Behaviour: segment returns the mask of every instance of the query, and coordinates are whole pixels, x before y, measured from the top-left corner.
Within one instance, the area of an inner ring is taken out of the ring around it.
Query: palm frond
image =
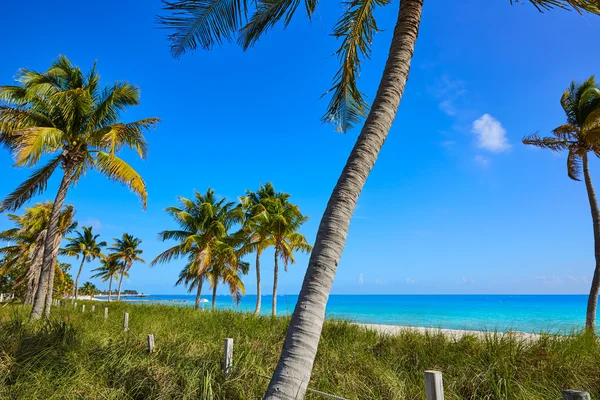
[[[368,111],[368,104],[363,94],[357,87],[357,82],[360,71],[361,57],[370,58],[373,35],[379,31],[374,15],[374,11],[377,6],[384,6],[389,4],[389,0],[353,0],[345,3],[347,8],[334,28],[333,37],[342,38],[342,44],[336,53],[342,64],[334,78],[334,85],[328,92],[333,92],[326,114],[322,117],[322,121],[333,123],[338,131],[345,133],[349,130],[365,116]]]
[[[527,145],[531,145],[542,148],[549,149],[553,151],[559,151],[564,150],[568,148],[570,144],[568,141],[549,137],[540,137],[537,132],[522,139],[522,143]]]
[[[554,8],[558,8],[567,10],[572,9],[580,13],[586,12],[600,15],[600,5],[597,0],[529,0],[529,2],[537,8],[541,12],[553,9]],[[517,3],[521,3],[521,0],[510,0],[510,4]]]
[[[125,111],[127,107],[139,105],[140,97],[140,91],[138,87],[127,82],[118,81],[107,87],[103,91],[101,96],[90,117],[88,125],[91,130],[93,130],[113,124],[118,120],[121,111]]]
[[[47,187],[47,183],[54,171],[61,164],[61,157],[57,156],[47,164],[36,171],[24,182],[0,203],[0,212],[17,209],[34,196],[45,191]]]
[[[145,183],[141,177],[131,166],[121,159],[105,152],[98,152],[96,156],[96,161],[94,166],[103,174],[108,178],[120,182],[139,196],[142,201],[142,206],[145,210],[147,201],[147,195]]]
[[[173,32],[168,37],[171,44],[171,52],[174,57],[179,57],[187,51],[195,50],[199,47],[206,50],[210,49],[215,45],[221,44],[223,40],[231,41],[235,34],[244,23],[247,12],[247,0],[179,0],[174,2],[163,0],[163,9],[170,16],[158,16],[158,22]]]
[[[64,139],[64,132],[56,128],[42,127],[33,127],[24,129],[17,140],[16,155],[16,166],[31,166],[36,165],[39,161],[42,155],[53,152],[59,149]]]
[[[245,50],[254,45],[259,39],[263,35],[275,25],[280,19],[284,18],[284,27],[287,27],[291,20],[295,11],[299,4],[300,0],[261,0],[257,2],[256,9],[249,21],[240,31],[240,35],[238,39],[239,43]]]
[[[573,147],[569,149],[567,160],[567,169],[569,178],[570,178],[576,181],[581,181],[581,164],[582,160],[577,148]]]

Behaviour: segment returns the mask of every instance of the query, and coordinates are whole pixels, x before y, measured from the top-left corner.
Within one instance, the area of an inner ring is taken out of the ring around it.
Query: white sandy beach
[[[434,334],[441,333],[455,339],[459,339],[465,336],[474,336],[481,338],[495,334],[495,332],[491,332],[468,330],[462,330],[420,327],[400,326],[376,324],[366,324],[358,323],[357,325],[376,331],[382,334],[393,335],[397,335],[403,332],[411,331],[414,332]],[[515,331],[510,331],[506,332],[498,332],[499,335],[512,335],[527,340],[539,338],[539,335],[530,333]]]

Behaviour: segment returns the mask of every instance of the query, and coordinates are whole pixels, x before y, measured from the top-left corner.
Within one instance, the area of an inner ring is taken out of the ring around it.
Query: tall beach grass
[[[184,307],[79,301],[76,311],[69,302],[65,307],[55,307],[51,320],[32,324],[27,321],[27,310],[21,305],[0,306],[0,399],[259,399],[268,382],[256,374],[270,375],[276,365],[288,322],[287,318],[256,317],[252,315],[227,311],[207,312]],[[483,339],[471,336],[454,339],[441,334],[406,332],[396,336],[386,336],[344,321],[329,321],[325,324],[310,387],[350,399],[424,399],[423,371],[430,369],[443,371],[446,399],[560,399],[562,389],[573,388],[589,391],[595,399],[600,393],[600,347],[595,338],[584,334],[561,336],[544,335],[533,341],[511,335],[491,334]],[[228,380],[221,370],[223,338],[234,338],[234,372]],[[150,356],[145,343],[149,332],[155,335],[156,351]],[[129,332],[123,330],[123,312],[130,313]],[[109,306],[109,318],[104,322],[102,309]],[[308,394],[307,399],[321,398]],[[85,302],[86,313],[80,312]]]

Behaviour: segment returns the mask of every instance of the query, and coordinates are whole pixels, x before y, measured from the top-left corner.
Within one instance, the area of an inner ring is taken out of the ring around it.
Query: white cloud
[[[471,279],[464,276],[462,278],[462,282],[465,284],[471,284],[475,283],[475,281]]]
[[[575,277],[571,275],[568,275],[568,279],[572,281],[576,281],[579,280]]]
[[[409,277],[406,278],[406,283],[408,284],[412,284],[416,282],[415,280]]]
[[[452,101],[448,99],[439,103],[439,108],[445,113],[450,116],[455,116],[457,112],[456,108]]]
[[[494,152],[503,152],[511,148],[506,137],[506,131],[498,120],[488,114],[484,114],[473,122],[471,131],[477,136],[478,143],[478,147]]]
[[[82,226],[90,226],[95,230],[96,230],[100,229],[102,225],[100,221],[96,219],[90,218],[84,222],[83,221]]]
[[[361,287],[364,283],[364,275],[365,274],[361,273],[358,280],[358,283]]]
[[[491,160],[487,157],[480,155],[476,155],[474,159],[474,161],[478,164],[483,167],[487,167],[490,164]]]

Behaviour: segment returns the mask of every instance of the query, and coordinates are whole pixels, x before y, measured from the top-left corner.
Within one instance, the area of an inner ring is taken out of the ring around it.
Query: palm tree
[[[261,185],[258,191],[254,192],[247,190],[246,195],[239,199],[242,207],[245,212],[243,232],[247,235],[246,242],[242,249],[242,254],[247,254],[252,252],[256,252],[256,260],[255,264],[257,284],[257,297],[254,315],[259,315],[261,307],[261,291],[260,258],[262,254],[272,243],[269,238],[268,226],[262,222],[268,221],[264,217],[263,213],[267,211],[263,203],[265,199],[274,198],[279,198],[286,201],[290,194],[275,192],[272,184],[268,183],[265,185]]]
[[[226,254],[232,244],[228,241],[229,231],[233,225],[243,221],[243,210],[232,202],[228,202],[225,198],[218,200],[215,195],[213,190],[209,187],[204,195],[196,191],[193,199],[179,197],[179,207],[170,207],[165,210],[175,221],[179,228],[175,230],[167,230],[159,233],[159,239],[163,241],[174,239],[180,243],[159,254],[150,264],[151,266],[167,263],[174,259],[187,257],[188,262],[180,275],[180,283],[194,282],[197,289],[196,299],[200,298],[203,281],[210,269],[214,264],[213,259],[218,252]],[[186,276],[195,275],[193,280],[186,281]]]
[[[241,279],[242,274],[247,274],[249,269],[249,264],[240,260],[240,254],[238,250],[241,244],[241,236],[229,236],[216,245],[212,253],[211,263],[206,273],[212,290],[212,303],[211,310],[215,311],[217,289],[219,282],[225,284],[228,288],[235,304],[238,304],[245,292],[245,287]]]
[[[0,249],[0,254],[4,255],[6,260],[0,274],[9,274],[11,269],[21,269],[22,271],[16,285],[26,282],[26,287],[24,297],[24,304],[33,304],[33,300],[39,288],[43,254],[48,223],[53,205],[49,202],[45,202],[26,209],[25,213],[21,216],[9,213],[8,218],[14,223],[15,227],[0,233],[0,239],[9,242],[9,246]],[[75,213],[74,207],[69,205],[64,207],[59,216],[58,229],[59,234],[56,238],[57,247],[64,235],[76,228],[77,223],[73,221]],[[49,309],[43,311],[49,313]],[[56,258],[53,264],[56,265]],[[52,295],[51,291],[48,296]]]
[[[69,256],[74,256],[77,260],[81,256],[82,260],[75,280],[73,294],[74,300],[77,300],[78,292],[78,283],[83,266],[86,261],[89,262],[98,258],[104,259],[106,258],[101,249],[107,245],[105,241],[97,242],[99,235],[94,235],[91,227],[83,227],[83,233],[78,231],[77,230],[75,238],[66,238],[70,242],[58,254]]]
[[[71,264],[59,262],[55,270],[55,280],[54,289],[58,296],[62,297],[67,291],[67,289],[72,289],[73,281],[71,276],[68,271],[70,270]]]
[[[40,278],[40,291],[36,294],[30,318],[39,319],[45,307],[48,283],[53,275],[51,273],[58,250],[55,240],[59,216],[69,187],[76,183],[89,169],[95,169],[109,179],[120,182],[139,195],[145,208],[147,195],[144,181],[134,169],[117,155],[124,146],[130,147],[142,158],[146,157],[147,145],[142,133],[158,123],[158,119],[150,118],[128,123],[120,122],[120,112],[131,106],[139,105],[139,88],[125,82],[117,82],[103,89],[99,85],[99,77],[95,65],[86,75],[65,57],[60,56],[45,73],[24,69],[20,70],[17,80],[20,84],[16,86],[0,86],[0,100],[9,104],[0,107],[0,143],[5,145],[14,155],[18,167],[37,165],[44,154],[55,154],[48,163],[37,170],[13,192],[0,203],[0,211],[17,209],[35,195],[45,191],[49,179],[59,166],[63,170],[61,182],[53,205],[44,246],[42,274]]]
[[[120,265],[119,273],[120,275],[117,298],[117,302],[120,300],[122,284],[124,276],[128,276],[128,272],[134,262],[146,263],[140,256],[144,251],[138,248],[142,242],[140,239],[124,232],[122,238],[114,238],[115,243],[108,249],[113,252],[110,257]]]
[[[569,178],[580,182],[582,169],[592,216],[594,235],[594,246],[596,263],[587,305],[586,320],[586,329],[593,331],[595,327],[598,298],[600,287],[600,213],[588,166],[588,152],[592,152],[600,158],[600,90],[593,76],[581,84],[571,83],[570,87],[562,94],[561,103],[567,117],[567,123],[554,129],[552,137],[540,137],[537,133],[524,138],[522,143],[556,151],[567,150],[567,171]]]
[[[361,191],[384,143],[397,112],[408,76],[420,23],[423,0],[401,0],[387,61],[373,104],[370,109],[357,86],[361,58],[369,58],[373,34],[379,31],[374,15],[375,8],[391,3],[385,0],[358,0],[344,3],[344,11],[334,29],[334,36],[341,39],[341,46],[336,53],[340,59],[341,65],[334,78],[334,84],[329,92],[333,93],[323,120],[333,122],[340,131],[345,132],[367,115],[360,134],[332,193],[321,221],[301,291],[285,339],[281,356],[264,399],[303,399],[310,377],[322,328],[328,296],[345,243],[351,218]],[[283,0],[259,0],[252,2],[237,0],[226,4],[219,0],[164,0],[166,16],[159,17],[159,22],[172,30],[170,37],[172,54],[177,57],[198,47],[207,50],[236,37],[245,50],[283,19],[285,27],[290,22],[300,2]],[[540,12],[555,7],[600,14],[600,4],[591,0],[529,0]],[[311,19],[318,3],[317,0],[305,0],[306,11]]]
[[[92,279],[99,278],[104,282],[109,281],[108,298],[108,302],[112,301],[111,300],[112,290],[112,284],[113,280],[119,280],[119,272],[122,268],[117,260],[109,255],[100,261],[101,265],[100,267],[93,270],[93,272],[98,272],[91,277]]]
[[[196,288],[195,308],[198,309],[200,308],[201,300],[201,294],[203,283],[206,277],[203,275],[199,275],[190,271],[191,265],[192,264],[188,264],[184,269],[182,269],[179,275],[179,279],[176,281],[175,286],[181,285],[182,284],[187,287],[189,294]]]
[[[84,295],[90,296],[90,299],[93,299],[95,292],[96,294],[97,289],[95,285],[93,283],[89,282],[85,282],[82,287],[81,290]]]
[[[308,216],[303,216],[297,206],[278,198],[264,200],[266,212],[258,216],[260,220],[263,215],[265,221],[261,223],[268,227],[268,237],[267,244],[274,247],[274,275],[272,305],[272,315],[276,317],[277,303],[278,263],[281,258],[283,262],[286,273],[287,269],[289,263],[295,264],[294,252],[299,251],[309,253],[312,249],[303,235],[297,232],[301,225],[308,220]]]

